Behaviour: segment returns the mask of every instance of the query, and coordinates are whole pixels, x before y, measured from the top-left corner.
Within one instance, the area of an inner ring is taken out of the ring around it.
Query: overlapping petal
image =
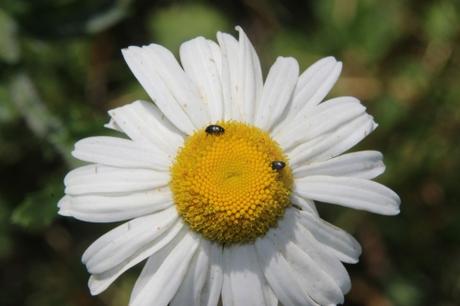
[[[297,211],[297,221],[310,231],[317,241],[327,247],[340,261],[348,263],[357,263],[361,252],[361,247],[357,241],[352,236],[341,229],[323,220],[322,219],[307,212]]]
[[[169,180],[169,172],[159,172],[147,169],[125,168],[120,168],[105,166],[97,164],[90,164],[73,170],[68,173],[64,179],[65,189],[65,193],[68,195],[99,194],[120,194],[128,192],[147,191],[168,185]]]
[[[351,287],[351,281],[347,272],[337,256],[322,245],[307,227],[303,226],[299,219],[300,212],[294,209],[288,209],[283,220],[280,223],[280,235],[285,240],[289,239],[311,257],[311,258],[322,271],[334,281],[343,294],[347,294]],[[304,215],[309,213],[303,212]],[[348,243],[348,241],[344,241],[344,243]]]
[[[138,279],[133,290],[130,301],[130,305],[135,306],[153,305],[166,306],[174,296],[179,288],[185,276],[188,267],[200,244],[200,239],[194,234],[190,233],[186,233],[182,239],[171,251],[160,264],[154,257],[150,257],[145,266],[143,272]]]
[[[385,167],[382,160],[383,156],[379,151],[361,151],[341,155],[322,162],[313,162],[293,169],[293,173],[296,178],[299,178],[311,175],[327,175],[331,176],[354,177],[366,179],[372,179],[383,173],[385,169]]]
[[[211,243],[209,250],[209,268],[204,286],[202,292],[201,297],[201,301],[200,305],[207,306],[215,306],[217,305],[221,295],[223,279],[223,267],[222,263],[223,247],[220,245],[215,243]]]
[[[139,142],[143,145],[147,144],[147,149],[150,145],[160,149],[167,153],[170,158],[174,157],[178,148],[183,142],[183,135],[163,114],[156,106],[149,102],[141,101],[137,101],[130,104],[110,110],[109,113],[113,121],[112,126],[123,131],[130,138],[135,142]]]
[[[239,34],[239,41],[236,41],[231,35],[218,32],[217,37],[222,53],[222,80],[224,103],[225,112],[224,117],[227,120],[231,119],[245,122],[252,123],[254,119],[254,114],[258,104],[263,87],[262,74],[259,59],[254,48],[243,30],[239,27],[237,27]]]
[[[264,277],[260,268],[256,251],[254,245],[250,244],[231,246],[224,250],[224,278],[222,295],[223,305],[228,306],[246,305],[251,306],[267,306],[276,304],[277,300],[266,283]]]
[[[208,109],[205,104],[199,97],[199,91],[187,75],[182,69],[172,53],[162,46],[155,44],[142,47],[132,47],[122,50],[123,55],[128,65],[135,76],[146,91],[163,113],[174,125],[186,134],[192,134],[195,129],[203,126],[210,122]]]
[[[316,302],[321,305],[326,305],[343,303],[343,295],[342,291],[330,274],[337,267],[331,267],[331,260],[327,261],[321,257],[322,254],[318,254],[318,250],[311,245],[305,246],[313,240],[308,241],[308,232],[306,237],[301,237],[302,245],[305,250],[295,243],[294,237],[289,237],[281,229],[277,231],[269,231],[266,238],[269,239],[275,244],[286,260],[293,271],[294,276],[301,285],[307,295]],[[290,225],[287,232],[292,236],[296,231],[295,225]]]
[[[297,83],[299,70],[299,66],[296,60],[292,58],[279,57],[271,67],[264,85],[261,98],[255,117],[254,125],[264,130],[270,130],[279,120],[285,112],[292,97],[295,86]]]
[[[91,137],[80,140],[75,145],[72,155],[80,160],[114,167],[133,168],[148,168],[163,171],[167,171],[172,160],[168,157],[167,153],[155,146],[137,143],[127,139],[112,137],[101,136],[99,137]]]
[[[217,44],[202,37],[197,37],[182,44],[180,48],[180,58],[185,71],[198,88],[201,99],[208,108],[211,121],[216,122],[223,119],[224,108],[221,77],[221,55],[220,48]]]
[[[123,273],[135,265],[149,257],[154,256],[160,258],[162,253],[167,255],[169,253],[166,247],[179,239],[185,232],[184,226],[181,221],[177,221],[174,225],[154,239],[146,243],[144,247],[138,249],[121,263],[106,271],[94,274],[90,277],[88,284],[92,294],[95,295],[101,293]],[[113,232],[111,231],[100,238],[92,245],[93,249],[90,254],[95,254],[99,249],[103,249],[106,245],[116,238],[116,236],[121,232]],[[89,258],[91,257],[88,250],[86,257]]]
[[[337,177],[316,175],[306,177],[296,180],[295,191],[302,196],[311,199],[323,202],[340,205],[356,209],[363,210],[385,215],[394,215],[399,213],[400,200],[397,194],[390,189],[378,183],[363,179],[347,177]]]
[[[149,214],[169,207],[174,205],[171,192],[166,188],[160,188],[146,191],[130,193],[119,195],[87,194],[75,196],[66,195],[58,202],[59,214],[66,216],[71,216],[77,219],[89,222],[113,222],[122,221]]]
[[[327,57],[316,62],[300,75],[299,80],[296,86],[291,105],[282,121],[280,121],[275,130],[283,130],[285,127],[298,118],[305,117],[305,114],[309,112],[311,108],[319,104],[324,99],[336,82],[340,74],[342,67],[342,63],[337,61],[332,57]]]
[[[273,136],[285,150],[289,150],[294,147],[313,141],[319,138],[324,137],[350,122],[364,113],[365,109],[356,98],[350,97],[339,97],[324,102],[317,106],[312,107],[310,111],[292,121],[284,129],[273,134]]]
[[[189,266],[186,274],[177,292],[169,304],[172,306],[201,306],[201,300],[202,292],[206,279],[208,273],[211,242],[202,238],[200,247],[192,259],[192,261]]]
[[[263,272],[266,279],[271,288],[282,305],[317,306],[317,303],[310,298],[306,292],[304,285],[298,278],[294,270],[282,254],[281,250],[269,239],[256,239],[255,245],[260,262],[263,268]]]
[[[373,117],[367,114],[363,114],[350,121],[345,123],[333,131],[327,134],[323,137],[317,138],[299,145],[287,153],[292,167],[296,168],[314,161],[324,161],[339,155],[343,153],[354,146],[358,143],[374,130],[377,126],[373,119]]]

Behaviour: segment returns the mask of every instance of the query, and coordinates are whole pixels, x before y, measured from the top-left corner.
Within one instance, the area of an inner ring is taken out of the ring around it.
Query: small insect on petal
[[[214,135],[220,135],[224,133],[224,128],[218,125],[210,125],[206,127],[205,131],[207,134]]]
[[[286,165],[286,163],[282,161],[273,161],[271,165],[271,166],[273,170],[277,170],[278,171],[283,169]]]

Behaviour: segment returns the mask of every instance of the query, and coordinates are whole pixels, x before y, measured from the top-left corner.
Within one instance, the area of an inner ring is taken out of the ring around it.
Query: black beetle
[[[207,134],[214,135],[219,135],[224,133],[224,128],[218,125],[210,125],[206,127],[205,131]]]
[[[283,169],[286,165],[286,163],[282,161],[273,161],[271,165],[272,169],[275,170],[279,171]]]

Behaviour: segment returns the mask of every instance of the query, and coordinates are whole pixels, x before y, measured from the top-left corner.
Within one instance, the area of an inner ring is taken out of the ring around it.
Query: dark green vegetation
[[[90,297],[86,285],[87,273],[78,258],[91,241],[114,225],[89,224],[56,216],[56,203],[63,193],[63,175],[78,163],[70,157],[72,143],[84,136],[110,134],[102,126],[107,120],[106,110],[146,96],[124,63],[120,51],[121,47],[157,42],[177,51],[180,42],[197,34],[213,38],[216,30],[232,31],[235,24],[243,25],[256,46],[266,71],[277,55],[295,56],[304,69],[315,60],[331,54],[344,62],[343,75],[331,95],[352,95],[361,99],[380,126],[360,147],[384,152],[387,171],[379,180],[400,193],[403,202],[401,215],[394,217],[384,217],[322,204],[322,216],[351,232],[363,245],[364,253],[359,264],[348,267],[353,280],[353,289],[347,297],[347,305],[432,305],[455,306],[460,299],[460,49],[460,2],[456,0],[398,0],[246,1],[202,1],[198,2],[113,0],[1,0],[0,8],[0,305],[42,306],[125,305],[138,268],[122,276],[107,292],[98,297]]]

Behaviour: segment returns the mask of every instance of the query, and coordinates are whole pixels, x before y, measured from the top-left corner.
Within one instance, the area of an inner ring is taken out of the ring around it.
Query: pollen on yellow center
[[[233,121],[217,123],[224,128],[224,133],[207,133],[205,128],[197,131],[185,141],[184,145],[179,151],[171,170],[171,180],[170,184],[176,206],[180,215],[190,228],[210,240],[225,244],[250,242],[263,235],[272,227],[276,226],[278,218],[282,216],[285,209],[289,204],[289,197],[292,185],[292,173],[287,163],[287,159],[277,143],[273,141],[267,133],[253,126]],[[282,161],[287,164],[282,170],[272,169],[272,161]]]

